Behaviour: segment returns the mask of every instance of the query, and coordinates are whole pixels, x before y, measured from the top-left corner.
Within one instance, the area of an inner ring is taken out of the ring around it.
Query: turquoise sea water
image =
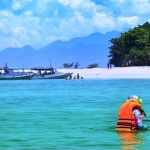
[[[150,80],[111,79],[97,80],[95,79],[86,79],[82,80],[39,80],[17,81],[0,81],[0,87],[1,91],[0,98],[0,149],[33,149],[31,148],[40,149],[113,149],[146,149],[150,148],[150,131],[143,131],[135,133],[126,133],[118,134],[115,130],[118,110],[120,106],[130,94],[139,94],[143,99],[143,105],[147,115],[146,119],[144,123],[150,128]]]

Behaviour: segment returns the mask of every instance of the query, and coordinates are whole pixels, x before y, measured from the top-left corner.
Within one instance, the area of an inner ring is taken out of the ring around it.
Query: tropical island
[[[116,38],[113,38],[109,41],[113,44],[108,48],[110,49],[109,53],[110,63],[114,65],[115,67],[128,66],[149,66],[150,64],[150,23],[147,22],[142,25],[140,25],[131,29],[126,32],[122,32],[120,37]]]
[[[140,25],[129,30],[125,32],[122,32],[118,38],[114,38],[110,39],[111,45],[109,48],[109,54],[108,56],[109,60],[109,64],[113,65],[113,68],[98,68],[98,64],[96,63],[91,64],[86,68],[88,69],[69,69],[74,75],[78,73],[80,73],[83,77],[88,78],[117,78],[140,79],[150,79],[150,28],[150,23],[147,22],[142,25]],[[61,69],[61,71],[68,71],[65,69]]]

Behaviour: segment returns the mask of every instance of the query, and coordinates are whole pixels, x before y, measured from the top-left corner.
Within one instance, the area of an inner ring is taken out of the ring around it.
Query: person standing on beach
[[[142,107],[142,99],[141,99],[136,95],[133,95],[129,96],[127,100],[121,105],[118,115],[118,122],[116,128],[116,130],[121,131],[128,131],[142,129],[147,129],[147,128],[142,122],[142,121],[146,115]]]
[[[78,72],[77,75],[77,79],[81,78],[80,77]]]
[[[110,66],[110,63],[108,61],[107,63],[107,67],[109,70]]]

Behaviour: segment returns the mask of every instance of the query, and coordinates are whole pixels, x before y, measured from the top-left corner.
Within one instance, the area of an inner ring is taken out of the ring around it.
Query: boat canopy
[[[51,71],[56,70],[54,68],[50,68],[38,67],[33,67],[35,68],[31,68],[31,70],[42,71]]]

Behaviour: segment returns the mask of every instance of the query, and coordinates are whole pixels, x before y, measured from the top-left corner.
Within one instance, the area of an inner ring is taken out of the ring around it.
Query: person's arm
[[[145,116],[146,118],[146,114],[142,106],[141,109],[141,114]]]
[[[136,119],[137,125],[139,129],[147,129],[147,128],[142,122],[142,121],[144,117],[144,115],[141,115],[140,111],[138,109],[134,109],[136,110],[133,110],[133,113]]]

